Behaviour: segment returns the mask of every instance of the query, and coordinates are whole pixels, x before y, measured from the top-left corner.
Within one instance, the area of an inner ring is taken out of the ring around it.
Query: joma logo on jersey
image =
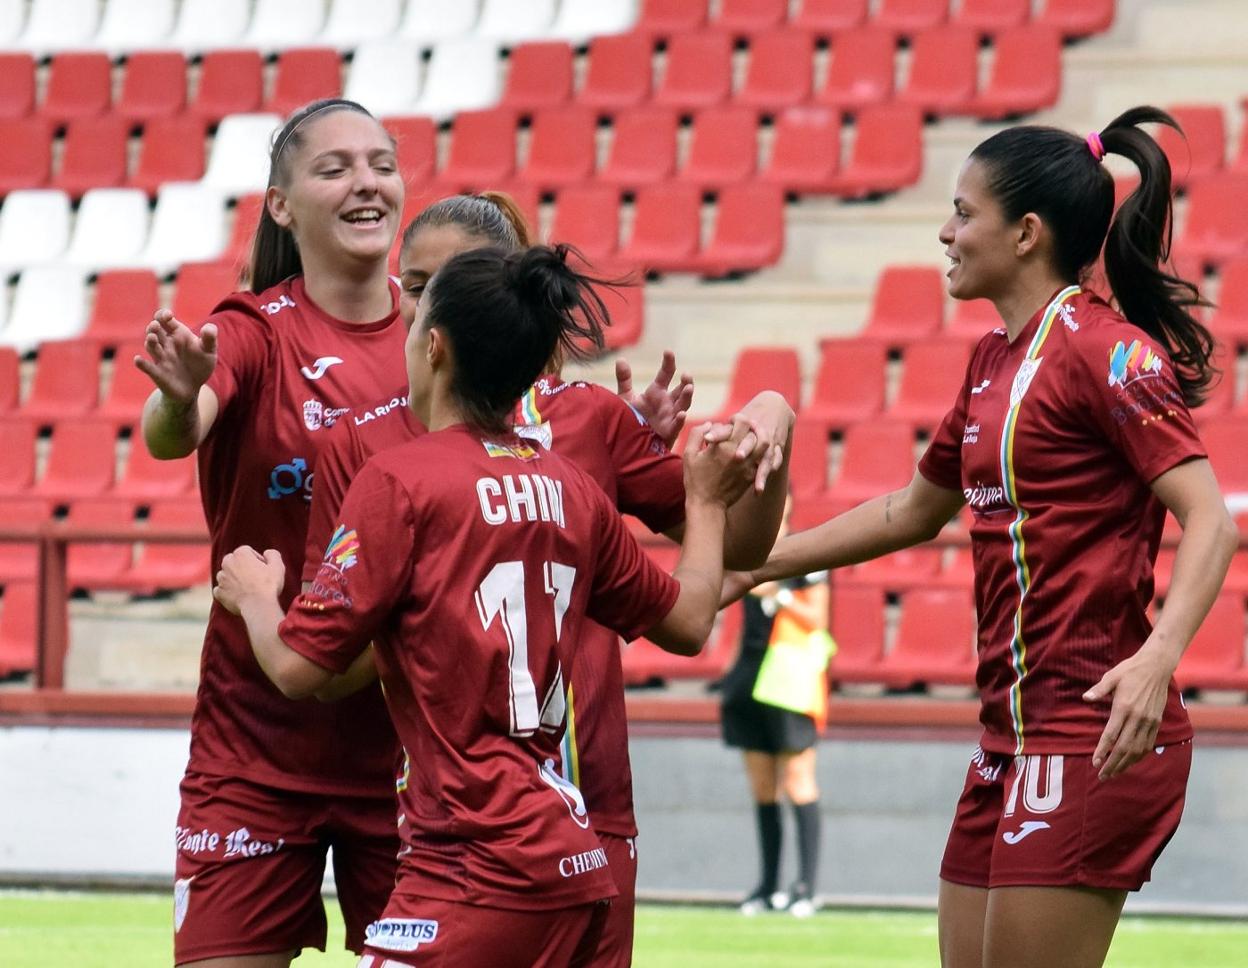
[[[476,484],[476,491],[484,520],[491,525],[497,526],[509,521],[516,523],[542,521],[556,524],[561,528],[565,527],[565,520],[562,483],[539,474],[503,475],[501,480],[488,477],[479,479]]]
[[[1163,367],[1162,360],[1146,345],[1136,338],[1129,346],[1120,341],[1109,351],[1108,387],[1124,387],[1140,379],[1159,376]]]
[[[274,315],[286,308],[294,308],[297,304],[287,295],[283,294],[279,299],[271,302],[261,304],[261,308],[269,315]]]
[[[409,952],[416,951],[420,945],[435,942],[438,932],[439,922],[435,920],[420,919],[385,918],[368,925],[366,929],[366,944],[372,947],[392,951]]]
[[[307,379],[315,381],[321,379],[330,368],[335,365],[343,364],[345,362],[341,358],[334,356],[319,357],[309,366],[303,366],[300,371]]]

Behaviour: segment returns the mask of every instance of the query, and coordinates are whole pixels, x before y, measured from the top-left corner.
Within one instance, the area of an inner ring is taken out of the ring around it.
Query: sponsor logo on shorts
[[[438,933],[439,924],[438,920],[393,918],[384,918],[370,924],[366,929],[365,943],[371,947],[392,951],[410,952],[416,951],[421,944],[428,944],[435,941]]]
[[[561,858],[558,865],[560,874],[564,879],[607,867],[608,861],[605,851],[601,847],[588,851]]]
[[[193,877],[175,880],[174,901],[174,917],[175,933],[179,931],[183,925],[187,914]]]
[[[246,827],[241,827],[227,834],[225,843],[226,849],[223,858],[244,857],[252,857],[271,854],[281,849],[284,844],[284,838],[279,837],[276,841],[270,842],[253,840],[250,832]]]
[[[175,841],[177,850],[184,853],[193,855],[205,852],[215,852],[220,843],[221,838],[217,832],[209,832],[206,828],[196,831],[178,826],[175,829]]]
[[[1050,824],[1043,821],[1027,821],[1023,821],[1018,831],[1005,831],[1002,836],[1003,841],[1007,844],[1013,845],[1018,843],[1036,831],[1044,829],[1050,829]]]

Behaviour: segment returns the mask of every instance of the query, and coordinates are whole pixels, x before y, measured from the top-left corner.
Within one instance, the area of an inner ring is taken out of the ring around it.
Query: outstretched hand
[[[250,547],[243,545],[225,556],[216,577],[213,596],[226,610],[236,615],[240,614],[243,601],[250,597],[278,600],[285,583],[286,572],[281,553],[273,549],[267,549],[262,555]]]
[[[201,388],[213,372],[217,357],[217,328],[212,324],[205,324],[198,335],[174,317],[170,311],[162,309],[157,312],[147,327],[143,346],[150,358],[139,355],[134,358],[135,366],[148,376],[165,397],[172,402],[190,405],[195,401]]]
[[[692,402],[694,386],[692,377],[683,373],[675,387],[670,386],[676,373],[675,354],[669,350],[664,352],[660,366],[651,384],[640,394],[633,389],[631,365],[622,358],[616,361],[617,394],[643,417],[653,430],[670,448],[674,445],[683,427]]]

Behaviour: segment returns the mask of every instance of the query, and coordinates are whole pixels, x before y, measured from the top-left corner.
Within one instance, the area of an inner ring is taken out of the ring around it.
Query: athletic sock
[[[757,893],[768,897],[777,890],[782,831],[780,809],[778,803],[756,803],[756,818],[760,850],[761,868],[761,879]]]
[[[799,890],[807,897],[813,897],[815,889],[819,852],[820,832],[820,821],[819,802],[816,800],[809,803],[792,805],[797,827],[799,862]]]

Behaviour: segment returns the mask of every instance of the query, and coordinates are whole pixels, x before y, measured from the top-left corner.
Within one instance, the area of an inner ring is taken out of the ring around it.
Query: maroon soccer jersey
[[[308,593],[299,597],[279,630],[287,646],[328,669],[342,673],[372,640],[386,695],[410,767],[400,786],[400,893],[521,910],[559,908],[611,896],[615,891],[581,794],[558,774],[559,743],[566,719],[564,682],[573,678],[584,619],[590,617],[632,639],[661,620],[674,604],[680,586],[647,558],[600,487],[572,463],[516,437],[494,443],[462,425],[427,435],[373,457],[353,480],[321,568]]]
[[[1106,724],[1111,702],[1087,703],[1080,696],[1112,667],[1137,651],[1152,630],[1146,611],[1153,594],[1153,569],[1166,509],[1148,487],[1161,473],[1204,453],[1164,348],[1096,298],[1069,286],[1033,318],[1012,343],[1002,328],[985,335],[974,352],[959,399],[942,423],[918,469],[938,486],[962,491],[973,513],[972,534],[976,593],[983,749],[997,753],[1092,753]],[[1173,681],[1156,743],[1168,746],[1191,736],[1190,724]]]
[[[397,313],[397,288],[392,286],[395,307],[387,317],[369,324],[352,324],[332,318],[310,302],[301,277],[294,277],[258,295],[238,292],[224,300],[209,318],[219,329],[219,359],[208,384],[220,399],[219,415],[198,453],[202,497],[210,530],[213,567],[239,544],[280,550],[288,568],[282,603],[287,606],[297,593],[308,519],[310,490],[319,449],[328,427],[350,413],[351,407],[403,382],[405,329]],[[392,787],[397,745],[377,686],[336,704],[288,701],[268,680],[255,661],[243,622],[214,603],[208,622],[201,661],[201,677],[192,727],[190,769],[201,773],[241,777],[275,787],[312,792],[380,794]]]

